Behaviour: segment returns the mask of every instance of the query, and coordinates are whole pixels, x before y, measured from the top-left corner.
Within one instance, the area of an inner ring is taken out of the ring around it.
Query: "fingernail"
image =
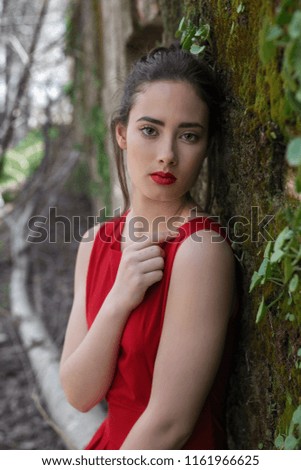
[[[173,238],[177,236],[178,234],[178,232],[168,232],[167,238],[168,237],[169,238]]]

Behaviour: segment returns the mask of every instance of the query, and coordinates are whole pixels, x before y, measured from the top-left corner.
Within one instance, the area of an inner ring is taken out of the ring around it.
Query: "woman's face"
[[[206,154],[208,139],[208,126],[209,118],[207,105],[199,98],[194,89],[189,83],[173,81],[158,81],[146,85],[143,90],[136,95],[134,103],[130,112],[127,127],[119,123],[116,128],[116,138],[121,148],[126,151],[126,157],[127,167],[131,182],[131,195],[135,197],[144,197],[159,201],[170,201],[181,200],[185,194],[193,185],[197,177]]]

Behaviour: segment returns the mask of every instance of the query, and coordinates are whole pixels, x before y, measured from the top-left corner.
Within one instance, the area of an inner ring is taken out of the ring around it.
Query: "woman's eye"
[[[142,128],[141,131],[144,135],[148,137],[152,137],[157,135],[157,133],[155,129],[149,126],[146,126]]]
[[[198,140],[198,136],[196,134],[192,133],[186,133],[182,135],[182,137],[185,141],[189,142],[193,142],[192,143],[197,141]]]

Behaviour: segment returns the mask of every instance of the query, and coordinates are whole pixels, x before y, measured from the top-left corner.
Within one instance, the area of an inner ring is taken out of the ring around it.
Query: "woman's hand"
[[[163,276],[165,251],[158,245],[161,243],[176,236],[178,233],[165,232],[161,232],[156,234],[145,235],[142,241],[132,241],[123,251],[115,282],[110,294],[128,310],[131,311],[141,303],[148,288],[155,283],[161,280]]]

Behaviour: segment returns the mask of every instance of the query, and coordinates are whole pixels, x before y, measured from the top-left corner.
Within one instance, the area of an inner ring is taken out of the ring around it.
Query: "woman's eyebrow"
[[[152,123],[155,124],[159,125],[164,126],[164,122],[147,116],[144,116],[140,118],[135,122],[143,121],[147,121]]]
[[[179,128],[184,128],[199,127],[204,129],[204,126],[197,122],[184,122],[179,125]]]
[[[141,121],[145,121],[162,126],[164,126],[164,122],[160,120],[147,116],[143,116],[137,120],[137,122]],[[184,122],[179,125],[179,128],[190,128],[195,127],[204,128],[204,126],[197,122]]]

